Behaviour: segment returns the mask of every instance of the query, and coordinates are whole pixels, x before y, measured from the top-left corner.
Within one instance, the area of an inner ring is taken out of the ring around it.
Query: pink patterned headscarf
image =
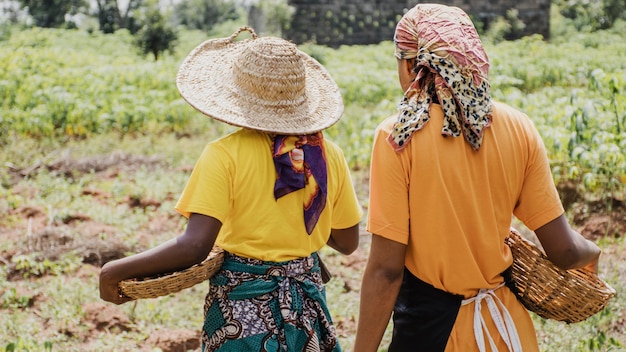
[[[397,25],[394,38],[395,46],[395,56],[399,59],[416,59],[414,70],[417,76],[405,93],[399,105],[399,114],[393,130],[388,140],[395,150],[400,150],[408,143],[414,132],[419,131],[429,120],[429,107],[435,97],[441,105],[444,112],[442,135],[457,137],[462,134],[474,150],[479,150],[482,143],[484,129],[491,125],[492,108],[488,78],[489,61],[472,21],[461,8],[435,4],[418,4],[404,15]]]

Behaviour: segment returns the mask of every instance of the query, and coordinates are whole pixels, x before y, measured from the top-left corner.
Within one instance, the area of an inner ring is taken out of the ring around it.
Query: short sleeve
[[[191,213],[197,213],[209,216],[215,218],[223,223],[228,213],[231,206],[232,184],[230,175],[233,169],[231,160],[228,154],[214,142],[207,145],[196,163],[188,181],[175,207],[176,211],[188,218]]]
[[[372,151],[370,170],[369,208],[368,213],[367,228],[369,232],[404,244],[408,244],[409,234],[409,179],[407,167],[410,159],[408,154],[411,148],[405,148],[400,152],[396,152],[387,141],[388,132],[386,128],[388,124],[384,122],[377,128]]]
[[[338,157],[337,163],[338,167],[337,174],[340,180],[333,204],[333,210],[331,224],[331,228],[336,229],[343,229],[351,227],[359,223],[363,215],[363,211],[359,203],[352,181],[349,169],[349,167],[341,150],[337,148],[338,149],[337,153]]]
[[[545,147],[541,138],[532,124],[533,133],[528,134],[531,136],[529,147],[529,159],[524,177],[523,185],[516,205],[514,211],[514,215],[530,229],[533,231],[553,220],[564,213],[564,210],[554,182]]]

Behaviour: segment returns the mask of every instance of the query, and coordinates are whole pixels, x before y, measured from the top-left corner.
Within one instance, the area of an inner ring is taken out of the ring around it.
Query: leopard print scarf
[[[475,151],[479,150],[482,143],[484,130],[492,124],[492,108],[489,83],[487,79],[489,66],[488,59],[476,30],[467,14],[458,8],[435,4],[419,4],[407,12],[397,25],[394,38],[395,46],[395,56],[399,59],[415,59],[415,67],[416,77],[405,93],[398,107],[399,113],[388,142],[398,151],[406,146],[415,132],[423,128],[429,120],[429,107],[435,98],[441,105],[444,112],[442,135],[456,137],[462,135]]]

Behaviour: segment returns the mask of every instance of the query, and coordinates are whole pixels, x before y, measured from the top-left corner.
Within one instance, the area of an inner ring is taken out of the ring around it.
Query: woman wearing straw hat
[[[397,114],[378,125],[372,153],[369,208],[367,228],[373,234],[371,249],[362,284],[360,313],[355,346],[357,352],[376,351],[393,312],[393,335],[388,351],[538,351],[538,344],[530,315],[506,285],[502,274],[512,263],[511,250],[504,244],[514,215],[536,233],[550,260],[561,268],[585,267],[595,271],[601,249],[570,228],[554,184],[543,143],[532,122],[526,115],[504,104],[492,101],[487,77],[489,62],[477,33],[469,17],[459,8],[433,4],[419,4],[407,12],[396,26],[395,41],[400,85],[405,92]]]
[[[343,113],[343,103],[338,86],[319,63],[287,41],[271,37],[257,37],[250,28],[244,27],[228,38],[208,40],[193,50],[180,66],[176,84],[184,99],[197,110],[213,118],[242,128],[208,144],[200,156],[175,209],[190,220],[183,235],[148,251],[108,263],[103,267],[100,282],[102,299],[118,304],[131,300],[117,292],[118,282],[129,278],[149,276],[183,269],[202,261],[215,244],[226,252],[221,271],[211,278],[210,292],[206,296],[202,334],[202,351],[336,351],[340,350],[327,306],[317,251],[326,244],[344,254],[351,254],[358,247],[358,227],[362,214],[342,151],[334,144],[324,138],[321,131],[336,123]],[[234,41],[241,31],[249,31],[253,38]]]

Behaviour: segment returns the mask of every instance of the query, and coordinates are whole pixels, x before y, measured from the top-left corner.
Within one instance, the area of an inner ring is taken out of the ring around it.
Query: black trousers
[[[393,316],[393,331],[392,340],[388,352],[437,352],[444,351],[459,311],[463,296],[449,293],[438,289],[414,276],[410,271],[405,268],[403,281],[395,304]]]

